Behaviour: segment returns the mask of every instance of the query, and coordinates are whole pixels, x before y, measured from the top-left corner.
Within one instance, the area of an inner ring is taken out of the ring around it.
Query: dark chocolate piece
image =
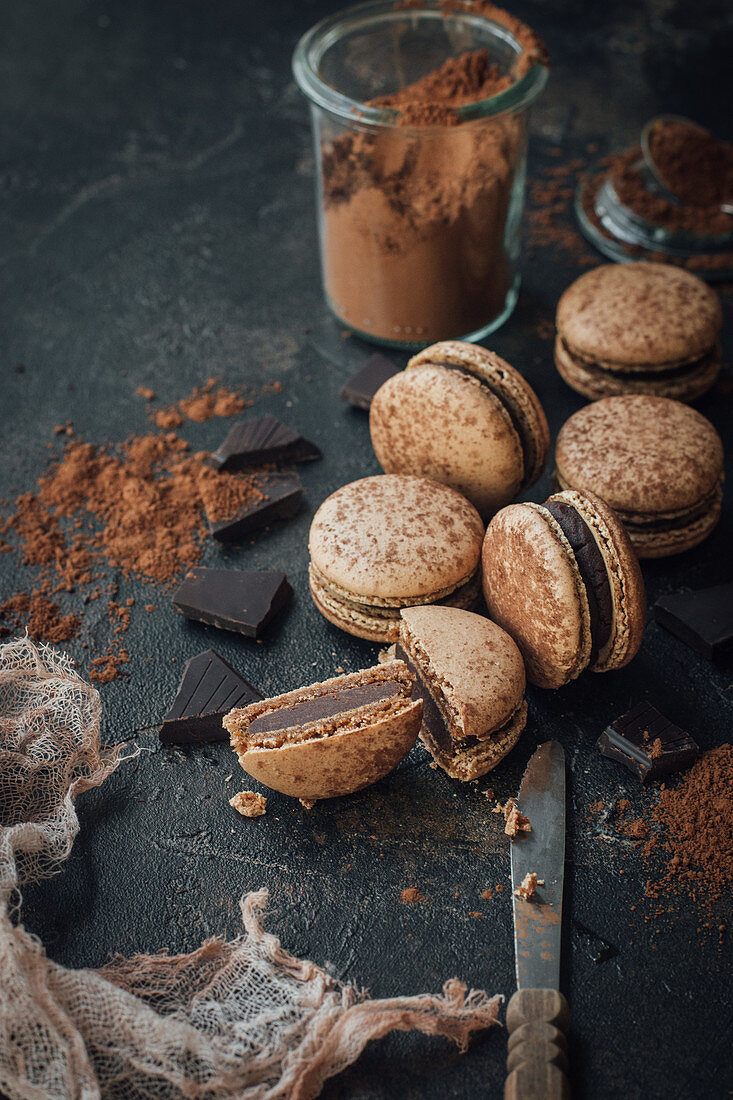
[[[212,649],[208,649],[188,660],[176,696],[159,730],[159,738],[163,744],[181,744],[211,741],[229,741],[229,735],[222,725],[222,718],[232,707],[245,706],[262,698],[259,692]]]
[[[622,764],[645,783],[667,774],[681,770],[691,765],[699,755],[699,747],[690,735],[672,722],[651,705],[641,701],[628,712],[610,724],[598,740],[597,746],[603,755]]]
[[[733,653],[733,581],[695,591],[674,593],[660,597],[654,605],[654,617],[658,623],[693,649],[711,660]]]
[[[214,538],[220,541],[237,542],[253,531],[268,525],[275,520],[290,518],[296,514],[300,508],[303,495],[303,489],[299,477],[293,473],[259,475],[254,485],[252,502],[240,508],[230,516],[214,519],[207,515],[210,530]]]
[[[375,352],[369,357],[361,368],[341,387],[340,396],[343,400],[358,408],[368,410],[376,392],[386,381],[401,370],[387,357]]]
[[[258,418],[234,424],[220,446],[211,456],[212,463],[219,469],[237,470],[264,465],[268,463],[296,462],[319,459],[322,455],[319,448],[270,414]]]
[[[284,573],[276,571],[252,571],[201,568],[192,569],[173,596],[173,608],[187,617],[219,628],[234,631],[256,639],[266,626],[291,597],[292,589]]]
[[[402,685],[389,681],[379,681],[366,684],[359,684],[319,695],[257,717],[248,726],[247,733],[259,735],[273,733],[314,722],[320,721],[357,708],[402,694]]]
[[[595,539],[579,512],[568,502],[550,500],[545,505],[561,528],[572,548],[587,593],[590,616],[591,638],[591,664],[595,659],[610,637],[613,617],[613,602],[606,565]]]

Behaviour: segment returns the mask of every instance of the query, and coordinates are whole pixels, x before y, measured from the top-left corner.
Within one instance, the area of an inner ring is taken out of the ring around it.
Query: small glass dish
[[[478,340],[499,327],[513,310],[519,290],[519,231],[524,202],[528,109],[545,86],[549,70],[539,61],[493,97],[455,108],[455,124],[406,125],[397,109],[367,105],[375,99],[394,94],[468,51],[485,50],[500,76],[513,74],[524,50],[512,32],[481,15],[459,12],[444,15],[438,1],[398,9],[392,0],[373,0],[319,22],[299,41],[292,65],[297,83],[310,102],[317,170],[317,213],[325,301],[338,320],[361,337],[378,344],[414,349],[441,339]]]

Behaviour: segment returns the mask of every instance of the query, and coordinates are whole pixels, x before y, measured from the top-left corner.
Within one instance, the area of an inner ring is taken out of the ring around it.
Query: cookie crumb
[[[251,791],[244,791],[238,793],[229,800],[229,804],[239,812],[244,817],[252,818],[264,815],[266,812],[266,803],[267,799],[261,794]]]
[[[525,876],[520,885],[514,892],[514,896],[521,898],[525,900],[530,900],[535,894],[537,886],[544,886],[544,880],[540,880],[535,872],[530,872]]]
[[[532,831],[529,818],[520,813],[515,799],[510,798],[503,808],[503,812],[505,821],[505,834],[512,839],[516,838],[520,833],[528,833]]]
[[[494,800],[495,794],[493,788],[488,788],[484,793],[484,795],[488,801]]]
[[[312,809],[315,804],[317,800],[312,800],[312,801],[301,798],[299,800],[300,804],[307,810]]]
[[[378,663],[381,664],[388,663],[396,659],[396,643],[394,643],[388,647],[385,647],[379,650],[378,657]]]

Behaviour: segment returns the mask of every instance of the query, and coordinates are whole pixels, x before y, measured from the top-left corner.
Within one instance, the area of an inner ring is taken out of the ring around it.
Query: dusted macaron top
[[[557,330],[571,350],[590,360],[640,367],[652,364],[681,364],[698,358],[714,348],[722,326],[722,311],[718,295],[698,277],[677,267],[649,262],[602,265],[583,274],[562,294],[557,311]]]
[[[311,526],[309,548],[313,566],[331,583],[350,595],[387,600],[401,600],[451,592],[473,574],[478,566],[484,529],[476,509],[455,490],[426,478],[395,475],[382,475],[365,478],[346,485],[327,498],[317,511]]]
[[[515,642],[494,622],[478,614],[454,608],[431,605],[402,609],[403,630],[407,630],[411,649],[417,651],[439,685],[444,698],[458,720],[464,737],[484,737],[504,724],[512,716],[523,699],[525,687],[524,663]]]
[[[718,433],[704,416],[680,402],[661,397],[628,395],[601,399],[572,415],[559,432],[556,448],[557,475],[560,485],[591,490],[615,509],[625,513],[664,514],[689,509],[709,496],[719,485],[723,469],[723,447]]]
[[[532,388],[518,372],[498,356],[484,348],[457,341],[444,341],[425,349],[411,359],[406,369],[391,377],[376,393],[370,409],[370,431],[375,452],[385,472],[427,476],[455,488],[468,498],[484,517],[492,514],[540,476],[546,462],[549,445],[549,432],[544,412]]]

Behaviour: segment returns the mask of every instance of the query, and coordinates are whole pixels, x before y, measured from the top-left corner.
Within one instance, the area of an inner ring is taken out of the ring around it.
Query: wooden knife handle
[[[513,995],[507,1007],[506,1022],[510,1037],[507,1064],[508,1073],[504,1094],[505,1100],[570,1100],[570,1087],[566,1074],[568,1067],[565,1032],[569,1025],[570,1015],[566,1000],[558,991],[547,989],[522,989]]]

